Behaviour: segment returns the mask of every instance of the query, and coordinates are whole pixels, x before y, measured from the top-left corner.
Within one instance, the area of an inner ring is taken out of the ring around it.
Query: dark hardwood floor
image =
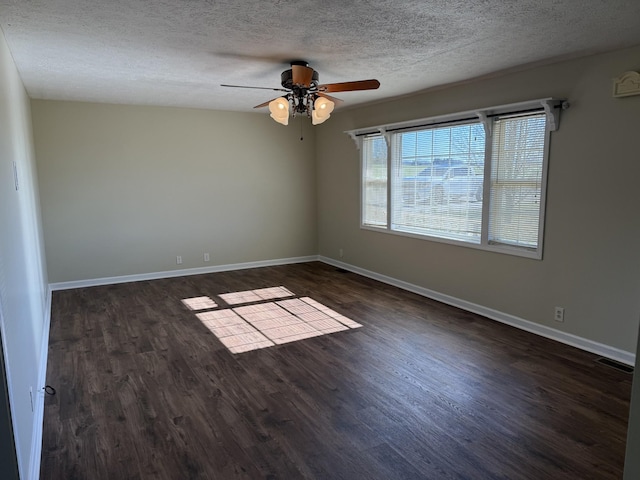
[[[622,479],[632,376],[596,362],[596,356],[320,263],[310,263],[53,292],[47,383],[56,388],[58,394],[46,397],[41,479],[385,479]],[[310,297],[363,325],[359,328],[234,355],[182,304],[181,299],[283,285],[297,295]]]

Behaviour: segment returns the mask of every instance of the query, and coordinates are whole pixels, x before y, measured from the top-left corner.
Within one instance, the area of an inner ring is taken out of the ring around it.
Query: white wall
[[[21,478],[27,478],[27,473],[30,469],[30,456],[35,435],[41,421],[32,411],[29,390],[33,389],[35,403],[42,402],[42,395],[39,391],[39,369],[47,304],[47,277],[45,268],[41,236],[38,191],[31,133],[30,104],[3,36],[0,31],[0,297],[2,337],[12,418]],[[14,161],[16,166],[19,188],[15,189],[14,174]]]
[[[339,249],[343,249],[346,263],[526,320],[635,354],[640,308],[640,216],[637,211],[640,186],[640,96],[618,99],[612,98],[612,79],[627,71],[640,69],[640,47],[496,76],[364,107],[334,113],[330,121],[320,126],[317,135],[317,151],[319,198],[319,254],[338,260]],[[345,130],[451,113],[547,97],[567,98],[572,107],[562,113],[559,131],[552,133],[544,249],[544,259],[540,261],[359,229],[359,152]],[[553,320],[554,306],[565,306],[565,323],[558,323]]]
[[[52,282],[63,282],[314,255],[317,251],[317,218],[314,150],[314,137],[309,122],[304,122],[305,140],[300,142],[300,128],[297,122],[287,127],[277,124],[266,115],[187,109],[112,105],[34,100],[32,104],[34,130],[49,277]],[[203,262],[203,253],[210,253],[211,262]],[[176,255],[182,255],[184,264],[176,265]]]

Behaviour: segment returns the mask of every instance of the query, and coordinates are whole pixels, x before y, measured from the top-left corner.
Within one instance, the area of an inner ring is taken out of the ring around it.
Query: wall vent
[[[633,374],[634,370],[634,367],[630,366],[614,360],[602,357],[595,361],[607,366],[611,367],[626,373]]]

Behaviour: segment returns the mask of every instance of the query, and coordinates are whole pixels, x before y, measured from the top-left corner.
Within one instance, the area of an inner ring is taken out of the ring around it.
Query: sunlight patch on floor
[[[184,299],[182,301],[184,305],[191,310],[199,310],[215,308],[218,306],[215,301],[213,301],[210,297],[206,296],[196,297]]]
[[[281,299],[295,295],[283,286],[263,289],[217,295],[229,305],[237,305],[242,303],[259,302],[254,304],[195,313],[199,320],[233,353],[240,353],[361,327],[362,325],[338,313],[309,297],[293,298],[276,301],[266,301],[272,299]],[[184,299],[183,303],[192,310],[217,308],[218,304],[209,297],[196,297],[191,299]],[[215,305],[197,308],[198,305],[211,305]]]
[[[267,300],[290,297],[294,296],[294,294],[283,286],[278,287],[274,287],[245,291],[222,294],[219,295],[224,301],[230,305],[235,305],[254,302],[263,300]]]

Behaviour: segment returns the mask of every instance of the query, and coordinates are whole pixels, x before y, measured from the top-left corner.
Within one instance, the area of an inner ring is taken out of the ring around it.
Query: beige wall
[[[344,262],[531,321],[630,352],[635,352],[640,306],[640,218],[638,212],[640,185],[640,96],[618,99],[612,98],[612,78],[630,70],[640,70],[640,51],[640,47],[498,76],[365,107],[336,112],[318,131],[317,142],[319,213],[319,253],[338,260],[339,248],[344,250]],[[359,153],[345,130],[528,100],[545,97],[567,98],[572,108],[562,113],[559,131],[552,133],[543,261],[534,260],[359,229]],[[565,323],[558,323],[553,320],[554,306],[565,306]]]
[[[300,142],[300,127],[296,121],[287,128],[262,115],[173,108],[144,107],[33,100],[32,109],[49,277],[52,282],[80,280],[312,255],[317,253],[317,236],[314,137],[308,122],[304,122],[305,140]],[[210,253],[211,262],[203,262],[203,253]],[[176,265],[176,255],[182,255],[183,265]]]

